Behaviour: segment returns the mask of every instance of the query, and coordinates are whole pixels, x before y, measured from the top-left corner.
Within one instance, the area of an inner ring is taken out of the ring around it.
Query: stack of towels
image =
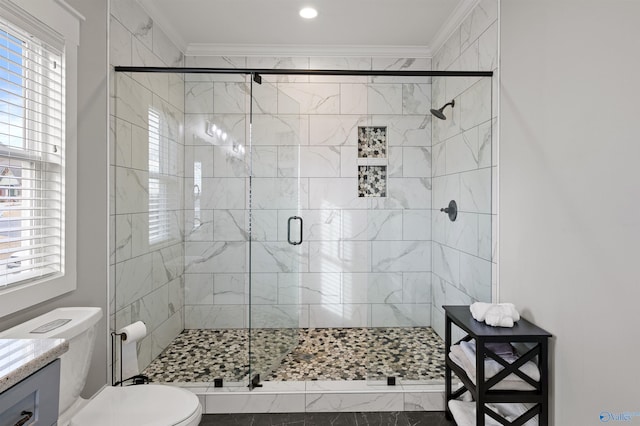
[[[495,304],[479,302],[475,302],[470,306],[470,310],[473,317],[476,321],[484,322],[488,325],[496,327],[513,327],[513,323],[521,319],[519,313],[512,303],[505,303]]]

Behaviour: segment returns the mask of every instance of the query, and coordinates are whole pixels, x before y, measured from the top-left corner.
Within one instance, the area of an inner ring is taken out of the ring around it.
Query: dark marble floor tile
[[[275,413],[273,414],[227,414],[203,415],[200,426],[305,426],[305,413]]]
[[[408,426],[456,426],[455,422],[449,421],[445,418],[444,412],[404,412],[407,422]]]
[[[199,426],[455,426],[454,422],[446,420],[443,412],[363,412],[359,413],[296,413],[274,414],[232,414],[204,415]]]

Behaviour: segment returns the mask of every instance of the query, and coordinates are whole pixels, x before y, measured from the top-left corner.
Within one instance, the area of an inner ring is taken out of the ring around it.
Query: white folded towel
[[[519,313],[512,303],[507,303],[493,304],[481,302],[475,302],[470,306],[470,310],[474,319],[481,322],[483,321],[492,326],[509,327],[513,327],[515,321],[519,321],[520,317]]]

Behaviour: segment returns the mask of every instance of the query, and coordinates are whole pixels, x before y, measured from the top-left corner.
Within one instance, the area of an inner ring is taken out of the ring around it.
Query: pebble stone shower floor
[[[261,380],[279,381],[342,380],[385,380],[390,376],[405,380],[427,380],[442,381],[444,377],[444,341],[429,327],[406,328],[326,328],[304,329],[264,329],[252,330],[252,371],[261,373]],[[249,342],[249,331],[245,329],[193,329],[184,331],[142,372],[154,382],[212,382],[217,378],[233,382],[248,380]],[[297,345],[292,348],[292,342],[298,341]]]

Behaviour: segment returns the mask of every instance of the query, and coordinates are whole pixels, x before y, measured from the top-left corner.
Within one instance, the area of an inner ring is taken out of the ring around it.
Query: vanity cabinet
[[[452,413],[449,406],[450,400],[459,398],[467,391],[472,395],[475,405],[475,426],[485,426],[485,414],[503,424],[514,424],[521,425],[537,415],[539,426],[548,426],[548,385],[549,381],[548,358],[548,340],[551,334],[524,319],[519,319],[512,328],[493,327],[477,321],[473,317],[467,304],[463,306],[443,306],[446,315],[445,330],[445,354],[446,360],[445,373],[446,417],[452,419]],[[466,371],[451,359],[450,354],[452,343],[452,327],[454,323],[466,335],[460,340],[469,341],[474,338],[476,345],[475,384]],[[504,403],[529,403],[536,404],[513,423],[502,418],[484,404],[493,404]],[[522,344],[528,349],[517,360],[510,364],[486,347],[486,343],[501,343]],[[513,373],[521,378],[531,390],[491,390],[494,386]],[[540,374],[540,380],[535,381],[518,370],[527,361],[536,361]],[[504,369],[489,379],[485,379],[485,360],[490,358],[502,365]],[[456,390],[452,389],[452,372],[461,380],[462,386]]]
[[[45,426],[56,425],[58,417],[60,369],[60,360],[56,359],[11,387],[0,394],[0,426],[30,425],[35,424]]]

